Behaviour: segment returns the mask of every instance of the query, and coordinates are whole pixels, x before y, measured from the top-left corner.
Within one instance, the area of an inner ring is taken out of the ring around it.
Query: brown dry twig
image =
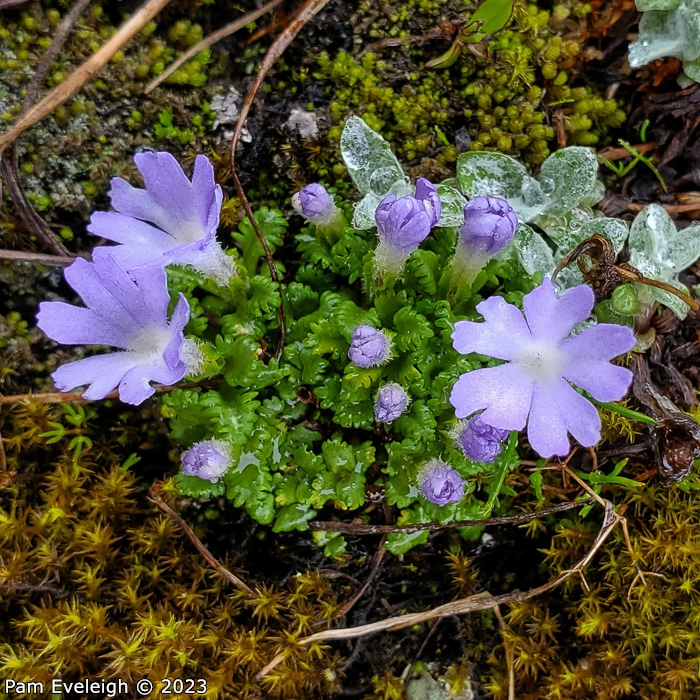
[[[164,72],[156,78],[145,88],[144,92],[145,96],[157,87],[182,65],[193,57],[202,50],[209,47],[227,37],[235,33],[260,17],[269,12],[281,4],[285,0],[271,0],[261,7],[249,12],[241,17],[212,33],[190,48],[181,56],[164,70]]]
[[[74,71],[59,85],[23,115],[19,117],[8,130],[0,135],[0,155],[26,130],[50,114],[80,90],[84,85],[95,77],[117,52],[123,48],[146,24],[168,4],[169,0],[147,0],[94,55],[89,58]]]
[[[231,170],[237,194],[243,206],[247,216],[262,246],[272,280],[279,284],[279,277],[274,260],[260,228],[254,217],[245,193],[236,172],[235,161],[236,149],[247,118],[258,90],[262,84],[266,75],[307,22],[327,4],[330,0],[307,0],[301,7],[286,27],[270,47],[264,58],[252,85],[242,105],[240,113],[231,142],[230,151]],[[280,289],[280,304],[278,308],[278,315],[280,326],[280,338],[276,349],[275,358],[279,359],[283,350],[286,338],[286,316]]]
[[[66,403],[88,403],[89,400],[82,398],[82,391],[71,391],[69,392],[60,392],[32,394],[31,393],[25,394],[5,396],[0,395],[0,406],[20,403],[25,402],[31,402],[41,404]],[[202,382],[189,382],[176,385],[158,386],[154,387],[156,394],[168,393],[177,389],[184,389],[202,386]],[[100,399],[103,400],[119,398],[118,389]]]
[[[481,520],[466,520],[443,524],[433,523],[421,523],[401,526],[385,525],[369,525],[353,522],[349,523],[330,521],[313,521],[309,523],[309,530],[338,532],[350,535],[371,535],[395,533],[402,533],[409,534],[426,530],[433,532],[445,529],[450,529],[473,526],[511,525],[518,524],[549,515],[563,512],[584,506],[586,502],[566,502],[543,510],[512,516],[497,517]]]
[[[155,504],[158,508],[172,519],[190,540],[198,551],[215,571],[223,576],[240,590],[250,595],[254,595],[253,590],[242,580],[223,566],[218,561],[197,537],[181,516],[172,509],[160,495],[158,481],[150,487],[148,494],[149,500]]]
[[[0,260],[9,260],[19,262],[24,262],[50,266],[66,267],[75,261],[76,257],[71,255],[56,255],[33,253],[12,250],[0,249]]]

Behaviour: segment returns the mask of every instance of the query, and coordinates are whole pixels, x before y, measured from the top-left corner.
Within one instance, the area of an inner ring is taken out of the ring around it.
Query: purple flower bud
[[[366,324],[361,324],[354,329],[351,344],[348,353],[349,360],[361,368],[369,368],[383,363],[389,359],[391,348],[391,343],[389,338],[384,332]]]
[[[392,252],[402,255],[406,258],[417,249],[420,244],[428,235],[432,226],[432,219],[422,202],[413,197],[409,196],[399,198],[394,194],[389,194],[381,202],[377,208],[375,216],[380,242],[386,244]]]
[[[390,383],[381,387],[378,392],[375,404],[375,418],[377,422],[388,423],[392,422],[402,415],[408,406],[409,400],[407,395],[403,388],[397,383]]]
[[[460,474],[439,459],[434,459],[421,469],[418,476],[420,491],[424,498],[432,503],[441,506],[461,500],[464,494],[464,483]]]
[[[517,216],[506,200],[498,197],[476,197],[468,202],[464,207],[465,222],[461,228],[458,245],[467,249],[470,254],[483,260],[487,260],[500,251],[513,238],[518,226]]]
[[[206,479],[214,483],[226,472],[231,464],[231,452],[227,444],[218,440],[205,440],[194,445],[188,450],[182,454],[182,469],[185,474]]]
[[[508,438],[509,431],[493,427],[482,421],[479,414],[469,420],[461,423],[455,435],[456,441],[462,452],[473,461],[490,463],[494,461],[502,449],[502,442]]]
[[[441,200],[434,185],[424,178],[419,178],[416,182],[416,199],[422,202],[429,217],[431,222],[431,227],[436,226],[441,218],[442,210]]]
[[[292,206],[297,212],[308,219],[313,223],[318,223],[325,224],[332,220],[337,215],[338,211],[331,196],[322,185],[315,183],[311,183],[303,188],[292,197]]]

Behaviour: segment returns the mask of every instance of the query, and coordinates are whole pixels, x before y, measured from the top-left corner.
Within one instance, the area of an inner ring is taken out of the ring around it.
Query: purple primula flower
[[[420,491],[424,498],[434,504],[441,506],[460,501],[464,494],[464,482],[460,474],[444,462],[438,459],[434,459],[424,466],[418,474],[418,479]]]
[[[576,286],[558,300],[551,280],[546,280],[523,298],[524,313],[498,296],[488,298],[475,307],[484,318],[484,323],[461,321],[456,323],[452,336],[455,349],[462,353],[478,353],[506,361],[503,365],[471,371],[461,376],[453,388],[450,399],[458,418],[465,418],[482,409],[481,421],[502,430],[522,430],[527,423],[529,441],[534,450],[543,457],[566,455],[569,450],[568,431],[582,446],[593,446],[599,441],[601,425],[598,413],[593,404],[573,389],[572,385],[582,388],[598,401],[608,402],[619,400],[625,395],[633,376],[629,369],[609,364],[610,360],[630,350],[635,344],[635,335],[629,327],[612,324],[599,324],[569,338],[574,326],[588,318],[594,302],[594,292],[586,285]]]
[[[202,478],[215,483],[223,476],[232,463],[230,447],[224,442],[217,440],[206,440],[195,444],[188,450],[182,454],[182,469],[185,474]]]
[[[409,403],[409,399],[403,388],[398,383],[390,383],[381,387],[378,392],[375,404],[375,418],[377,422],[390,423],[400,417],[405,411]]]
[[[487,424],[482,420],[480,415],[476,415],[468,421],[461,422],[454,435],[457,445],[466,456],[473,461],[480,462],[492,463],[500,453],[502,449],[502,442],[508,438],[508,431],[497,428]]]
[[[89,385],[82,397],[91,400],[103,398],[118,386],[120,400],[137,406],[154,393],[151,380],[162,384],[172,384],[182,379],[187,369],[179,356],[184,340],[183,329],[189,319],[189,304],[182,293],[168,324],[169,297],[165,270],[161,268],[138,268],[128,274],[110,257],[90,263],[79,257],[65,272],[66,281],[81,296],[88,308],[83,308],[60,302],[42,302],[37,318],[38,325],[49,337],[62,344],[105,345],[116,347],[123,351],[86,358],[59,367],[52,375],[58,390],[68,391],[78,386]]]
[[[431,227],[437,226],[442,214],[442,205],[441,200],[434,185],[425,178],[418,178],[416,182],[416,191],[415,195],[416,199],[422,202],[431,222]]]
[[[361,368],[369,368],[383,363],[390,358],[391,350],[391,342],[389,338],[384,332],[366,324],[361,324],[354,329],[348,355],[351,362]]]
[[[467,202],[463,209],[465,221],[460,231],[457,245],[452,263],[453,275],[471,285],[479,272],[491,258],[503,249],[513,237],[518,227],[517,215],[505,199],[497,197],[477,197]]]
[[[224,253],[215,237],[222,203],[222,189],[215,183],[213,167],[205,156],[199,155],[195,160],[192,182],[189,180],[174,157],[167,152],[143,152],[135,155],[134,160],[144,180],[145,189],[135,188],[121,178],[113,178],[108,195],[116,212],[97,212],[92,215],[88,229],[93,234],[122,244],[118,246],[99,246],[92,252],[95,259],[107,256],[113,257],[126,270],[144,266],[190,265],[221,284],[227,284],[234,273],[233,261]]]

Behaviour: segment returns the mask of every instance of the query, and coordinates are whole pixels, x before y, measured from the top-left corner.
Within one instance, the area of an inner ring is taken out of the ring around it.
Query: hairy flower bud
[[[397,383],[390,383],[381,387],[378,392],[375,404],[375,418],[377,422],[388,423],[392,422],[402,415],[408,406],[409,400],[407,395],[403,388]]]
[[[502,449],[502,442],[507,439],[509,432],[489,425],[483,422],[479,414],[469,420],[461,422],[455,434],[455,439],[462,452],[472,461],[490,463],[494,461]]]
[[[231,464],[231,452],[227,444],[218,440],[205,440],[194,445],[188,450],[182,454],[182,469],[185,474],[206,479],[214,483],[227,471]]]
[[[334,202],[332,197],[323,186],[317,183],[311,183],[292,196],[292,207],[300,214],[316,225],[327,225],[336,219],[339,215],[339,211]]]
[[[416,199],[422,202],[431,222],[431,227],[437,226],[442,214],[442,205],[441,200],[434,185],[425,178],[418,178],[416,182]]]
[[[464,494],[464,483],[460,474],[439,459],[434,459],[424,466],[419,473],[418,478],[420,491],[424,498],[432,503],[441,506],[460,501]]]
[[[362,324],[357,326],[353,332],[352,340],[348,353],[349,360],[361,368],[369,368],[383,363],[389,359],[391,350],[391,343],[389,338],[384,332],[366,324]]]

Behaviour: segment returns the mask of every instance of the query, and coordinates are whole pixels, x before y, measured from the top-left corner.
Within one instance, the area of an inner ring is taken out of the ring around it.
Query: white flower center
[[[536,384],[541,385],[550,384],[561,376],[561,371],[564,361],[564,355],[560,349],[547,343],[534,341],[516,357],[514,361],[524,374]]]
[[[182,223],[178,228],[175,236],[179,243],[189,243],[201,240],[206,236],[205,232],[200,223],[193,221],[188,221]]]
[[[150,356],[154,358],[158,356],[162,357],[171,339],[171,333],[169,328],[153,327],[142,330],[131,339],[129,350],[144,357]]]

